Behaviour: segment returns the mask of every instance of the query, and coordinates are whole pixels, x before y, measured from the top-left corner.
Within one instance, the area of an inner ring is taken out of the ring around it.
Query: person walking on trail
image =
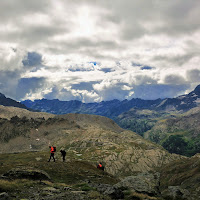
[[[104,167],[101,162],[97,165],[97,169],[98,168],[104,171]]]
[[[50,150],[50,157],[48,161],[49,163],[52,157],[55,163],[54,153],[56,152],[56,147],[52,146],[49,146]]]
[[[64,150],[60,150],[62,158],[63,158],[63,162],[65,162],[66,151]]]

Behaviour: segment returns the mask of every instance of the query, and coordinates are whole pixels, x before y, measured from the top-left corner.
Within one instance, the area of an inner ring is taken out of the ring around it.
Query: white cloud
[[[63,100],[78,99],[86,102],[106,100],[131,98],[136,97],[145,98],[172,97],[194,88],[198,83],[198,74],[200,59],[200,24],[199,19],[200,1],[186,1],[178,0],[174,1],[134,0],[113,0],[109,1],[105,0],[100,1],[86,0],[71,0],[61,1],[45,0],[41,1],[37,0],[31,1],[21,0],[17,1],[7,0],[0,0],[0,92],[18,100],[26,98],[58,98]],[[23,87],[23,91],[18,95],[17,87],[24,82],[20,80],[27,80],[30,87]],[[25,65],[22,61],[28,58],[28,52],[31,56],[29,60],[34,66]],[[166,90],[163,95],[163,86]],[[153,90],[149,95],[149,89]],[[5,82],[9,79],[9,84]],[[36,86],[41,87],[36,90]]]

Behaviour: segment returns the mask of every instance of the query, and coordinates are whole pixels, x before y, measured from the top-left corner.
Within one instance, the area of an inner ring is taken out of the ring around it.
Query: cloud
[[[188,80],[193,82],[198,83],[200,82],[200,70],[198,69],[194,69],[192,70],[188,70],[187,72],[187,76]]]
[[[166,84],[177,85],[184,85],[185,82],[186,84],[186,80],[181,76],[177,75],[167,75],[164,80],[164,81]]]
[[[36,52],[28,52],[27,57],[22,60],[23,65],[26,66],[30,66],[41,65],[42,63],[42,56]]]
[[[19,79],[18,84],[16,89],[17,93],[16,95],[17,99],[19,99],[23,98],[27,95],[28,96],[30,94],[39,92],[42,89],[44,89],[45,82],[45,78],[31,77],[33,78],[23,78]]]
[[[93,91],[83,90],[77,89],[79,90],[73,89],[70,87],[61,88],[58,86],[53,86],[50,92],[44,95],[44,98],[51,99],[57,99],[65,101],[68,100],[78,100],[84,102],[90,102],[99,101],[99,96]]]
[[[132,97],[134,98],[139,97],[143,99],[152,100],[159,98],[161,98],[162,99],[171,97],[172,98],[185,93],[185,92],[190,86],[191,85],[183,84],[185,85],[180,85],[156,84],[153,84],[149,85],[140,85],[134,88],[134,94]]]
[[[19,100],[27,98],[58,98],[64,100],[78,99],[87,102],[117,99],[144,98],[158,98],[173,97],[193,89],[199,83],[200,43],[199,15],[200,5],[199,1],[186,1],[178,0],[174,1],[134,0],[115,0],[111,1],[103,0],[99,1],[89,0],[68,0],[64,1],[60,0],[55,1],[51,0],[36,1],[17,0],[0,0],[0,91],[13,98]]]

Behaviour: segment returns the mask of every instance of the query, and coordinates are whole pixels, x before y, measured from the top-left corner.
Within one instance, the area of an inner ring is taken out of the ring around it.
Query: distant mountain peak
[[[200,96],[200,85],[199,85],[194,89],[194,93]]]
[[[0,98],[5,98],[5,95],[1,93],[0,94]]]
[[[6,97],[4,94],[0,93],[0,105],[7,106],[17,107],[21,108],[28,109],[26,106],[12,99]]]

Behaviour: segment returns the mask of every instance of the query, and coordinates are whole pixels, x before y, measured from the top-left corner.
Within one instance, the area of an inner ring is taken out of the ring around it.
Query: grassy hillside
[[[144,133],[152,128],[158,121],[163,119],[174,118],[176,117],[178,113],[176,112],[171,112],[159,111],[144,109],[135,109],[133,108],[128,111],[121,114],[117,117],[114,118],[114,119],[119,126],[125,129],[127,129],[133,131],[142,136],[143,136]]]
[[[47,113],[41,112],[33,112],[29,111],[26,109],[19,108],[15,107],[7,106],[0,105],[0,118],[3,118],[10,119],[15,116],[17,116],[21,118],[25,117],[29,119],[34,118],[43,118],[43,116],[46,120],[47,119],[54,116],[55,115]]]
[[[191,156],[195,154],[200,152],[200,108],[196,108],[189,111],[188,112],[178,116],[175,118],[166,119],[158,121],[155,125],[150,131],[146,132],[144,136],[145,138],[162,145],[163,146],[172,153],[178,153],[184,155]]]
[[[56,155],[56,162],[47,162],[49,156],[49,152],[24,152],[26,153],[8,154],[0,154],[0,175],[4,174],[10,170],[14,168],[25,168],[27,171],[30,167],[34,169],[43,170],[50,176],[51,180],[36,180],[24,178],[20,179],[15,178],[11,179],[0,178],[0,192],[7,192],[12,199],[51,199],[53,194],[53,198],[60,199],[66,199],[67,195],[71,199],[79,199],[80,194],[73,196],[73,192],[69,193],[65,188],[70,188],[70,191],[74,191],[74,194],[78,191],[86,199],[92,199],[99,198],[104,199],[107,197],[104,197],[93,188],[88,185],[88,181],[95,183],[108,184],[112,185],[120,181],[115,177],[104,172],[96,168],[96,166],[89,163],[76,160],[68,160],[69,157],[67,155],[67,161],[63,163],[59,154]],[[62,197],[58,195],[62,193]]]

